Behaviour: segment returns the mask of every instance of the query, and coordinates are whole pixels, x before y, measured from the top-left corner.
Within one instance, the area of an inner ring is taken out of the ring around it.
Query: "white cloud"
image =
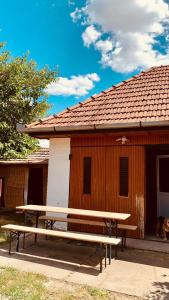
[[[92,25],[90,25],[90,27],[89,25],[83,33],[82,32],[82,36],[84,43],[84,45],[88,47],[93,43],[96,42],[101,35],[101,33],[95,29],[96,28]]]
[[[112,41],[107,39],[108,40],[99,40],[95,45],[96,49],[97,49],[103,53],[106,53],[113,50],[113,45]]]
[[[102,65],[111,67],[113,70],[121,72],[130,72],[138,68],[149,67],[155,65],[169,63],[169,49],[167,36],[169,31],[169,5],[163,0],[127,0],[123,1],[115,0],[87,0],[85,6],[80,9],[76,10],[76,19],[73,21],[82,20],[86,27],[87,26],[82,35],[84,45],[88,47],[92,44],[96,50],[100,52]],[[166,47],[165,52],[161,53],[158,47],[156,39],[159,35],[163,35],[166,39],[165,44]],[[98,36],[88,34],[86,35],[91,27],[98,32]]]
[[[80,9],[76,8],[75,9],[70,15],[73,21],[74,22],[75,22],[82,18],[84,13],[85,13],[85,8]]]
[[[94,82],[98,82],[100,80],[99,76],[95,73],[91,73],[91,74],[84,75],[72,76],[69,78],[63,77],[59,77],[58,81],[52,83],[47,86],[46,91],[49,95],[53,95],[74,96],[82,96],[87,95],[90,90],[94,87]]]

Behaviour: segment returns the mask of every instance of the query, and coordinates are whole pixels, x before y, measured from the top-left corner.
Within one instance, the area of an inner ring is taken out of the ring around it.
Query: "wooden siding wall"
[[[16,166],[0,166],[0,177],[4,177],[4,200],[5,208],[14,208],[19,205],[23,205],[24,203],[24,189],[27,188],[27,174],[26,176],[29,167],[27,166],[18,166],[14,165]],[[46,202],[47,182],[47,166],[43,166],[43,195],[44,205]]]
[[[72,138],[72,145],[71,149],[72,153],[71,164],[70,187],[70,193],[69,206],[79,208],[112,211],[116,212],[131,213],[131,218],[127,221],[129,224],[138,225],[138,230],[135,236],[140,237],[144,237],[145,209],[145,147],[140,145],[135,146],[131,145],[125,146],[118,145],[116,146],[109,143],[113,141],[112,137],[92,137],[87,139],[81,138]],[[129,196],[125,197],[119,196],[119,165],[120,157],[128,157],[129,161]],[[83,195],[83,158],[86,156],[92,156],[92,190],[91,195]],[[92,231],[98,232],[99,229],[87,226],[82,226],[77,228],[79,230]],[[77,226],[72,226],[73,230]]]
[[[158,145],[169,144],[169,130],[164,130],[152,131],[148,130],[150,131],[139,132],[141,131],[131,131],[127,132],[111,133],[99,134],[87,135],[72,137],[71,142],[72,147],[77,146],[75,147],[88,146],[112,146],[110,145],[118,146],[122,143],[116,140],[120,138],[125,135],[128,139],[127,146],[130,145]]]
[[[0,176],[4,177],[4,200],[5,208],[13,208],[17,206],[18,205],[23,205],[24,203],[24,196],[25,176],[25,167],[21,167],[11,166],[9,167],[0,167]]]

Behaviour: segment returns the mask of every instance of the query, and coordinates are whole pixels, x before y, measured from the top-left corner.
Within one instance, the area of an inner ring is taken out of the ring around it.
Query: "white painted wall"
[[[49,155],[48,176],[47,199],[47,200],[46,204],[50,206],[68,207],[69,191],[69,185],[70,163],[69,157],[70,151],[70,138],[52,138],[50,140]],[[62,229],[67,229],[67,224],[65,223],[58,223],[57,226],[58,227]],[[61,214],[57,214],[57,216],[66,216],[62,214]],[[48,213],[49,216],[52,213]]]

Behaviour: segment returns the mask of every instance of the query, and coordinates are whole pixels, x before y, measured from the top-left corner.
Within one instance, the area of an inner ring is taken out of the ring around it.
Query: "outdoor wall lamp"
[[[115,140],[118,142],[121,142],[122,145],[125,145],[128,141],[129,143],[129,138],[128,140],[126,136],[124,136]]]

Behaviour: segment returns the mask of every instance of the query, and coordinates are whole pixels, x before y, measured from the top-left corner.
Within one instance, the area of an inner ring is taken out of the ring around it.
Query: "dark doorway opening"
[[[0,177],[0,207],[2,207],[3,209],[4,205],[4,178],[2,177]]]
[[[169,145],[153,145],[151,146],[147,146],[146,149],[146,225],[145,223],[146,234],[151,235],[155,235],[157,220],[159,214],[158,199],[158,157],[161,156],[169,155]],[[162,174],[168,179],[168,185],[169,183],[169,178],[166,174]],[[164,176],[160,176],[160,181],[161,179]],[[169,175],[169,171],[168,169],[168,173]],[[166,182],[163,183],[166,184]]]
[[[41,205],[43,205],[43,169],[42,167],[36,168],[33,167],[29,169],[29,173],[28,188],[28,204]]]

